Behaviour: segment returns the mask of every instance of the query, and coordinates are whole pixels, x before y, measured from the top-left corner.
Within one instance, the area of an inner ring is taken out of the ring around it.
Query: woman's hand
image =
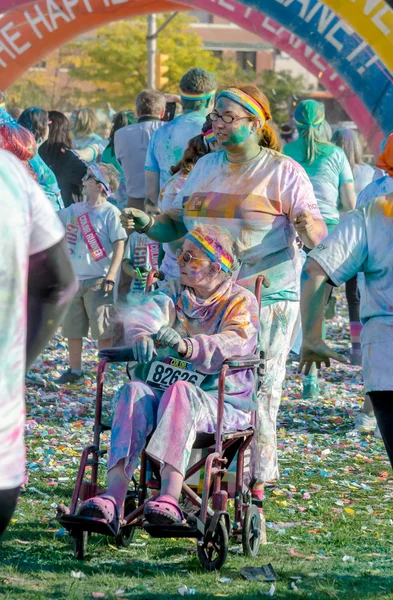
[[[293,224],[296,230],[299,235],[312,235],[314,227],[314,219],[312,213],[307,211],[302,211],[293,219]]]
[[[142,336],[133,340],[131,346],[134,356],[135,360],[139,363],[144,364],[150,362],[154,357],[157,353],[155,349],[154,342],[151,336]]]
[[[324,342],[321,341],[320,342],[314,343],[303,342],[300,361],[298,371],[300,374],[304,366],[305,368],[304,374],[307,376],[313,363],[315,362],[318,369],[321,368],[321,364],[324,363],[326,367],[330,367],[330,359],[333,359],[342,363],[348,363],[344,356],[335,352]]]
[[[148,225],[150,221],[149,217],[146,213],[141,210],[133,208],[127,208],[122,211],[120,218],[121,224],[128,232],[136,231],[138,232]]]
[[[186,352],[187,348],[186,344],[183,340],[178,332],[171,328],[166,326],[163,326],[156,335],[156,341],[163,347],[168,347],[172,348],[177,352],[181,354]]]

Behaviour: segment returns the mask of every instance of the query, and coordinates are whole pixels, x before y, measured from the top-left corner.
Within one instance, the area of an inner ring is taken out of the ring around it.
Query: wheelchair
[[[262,501],[251,499],[251,493],[244,485],[244,470],[245,454],[251,443],[254,433],[255,415],[252,415],[251,427],[243,431],[223,432],[224,399],[225,379],[228,372],[246,369],[253,369],[256,392],[264,374],[265,364],[263,352],[258,349],[254,355],[230,358],[222,366],[219,377],[217,426],[215,434],[198,433],[193,448],[204,449],[207,455],[188,468],[182,488],[183,497],[192,510],[183,509],[183,522],[169,525],[150,524],[142,517],[146,501],[153,498],[153,490],[159,490],[159,465],[143,451],[140,460],[139,481],[132,479],[132,489],[128,490],[124,504],[119,532],[115,537],[116,545],[125,547],[129,546],[137,527],[142,527],[152,538],[195,538],[197,542],[197,553],[201,566],[209,571],[218,570],[223,566],[227,558],[229,539],[241,541],[244,554],[254,558],[258,553],[262,536],[262,524],[259,509],[262,505]],[[98,366],[94,434],[93,442],[83,450],[69,510],[59,504],[57,518],[61,525],[70,532],[73,542],[74,558],[83,560],[86,555],[89,535],[93,533],[108,535],[107,529],[103,527],[99,519],[78,515],[77,510],[81,502],[106,492],[98,485],[98,467],[107,450],[101,447],[101,434],[112,429],[102,421],[102,414],[105,368],[109,363],[126,363],[129,377],[128,365],[134,358],[130,349],[125,347],[102,350],[99,354],[100,361]],[[222,480],[233,460],[237,460],[234,493],[229,496],[234,502],[234,517],[232,521],[228,509],[229,493],[223,489]],[[198,472],[204,468],[203,490],[200,496],[187,484],[187,480]],[[255,293],[260,307],[262,287],[269,287],[270,283],[265,276],[259,275],[256,282]],[[147,284],[148,289],[156,273],[149,273]],[[155,477],[148,477],[150,469]]]

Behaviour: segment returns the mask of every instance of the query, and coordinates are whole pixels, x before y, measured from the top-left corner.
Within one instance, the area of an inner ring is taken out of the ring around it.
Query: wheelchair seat
[[[193,449],[204,449],[209,448],[215,445],[215,433],[206,433],[202,432],[197,434],[196,439],[193,445]],[[254,430],[253,426],[243,430],[238,430],[226,432],[223,433],[223,442],[229,439],[247,437],[253,434]]]

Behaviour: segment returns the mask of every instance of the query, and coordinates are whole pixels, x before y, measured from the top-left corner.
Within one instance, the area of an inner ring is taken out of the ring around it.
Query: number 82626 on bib
[[[191,363],[172,357],[168,357],[161,361],[155,361],[151,364],[146,381],[149,386],[163,391],[178,381],[185,381],[200,387],[206,376],[197,372],[194,368]]]

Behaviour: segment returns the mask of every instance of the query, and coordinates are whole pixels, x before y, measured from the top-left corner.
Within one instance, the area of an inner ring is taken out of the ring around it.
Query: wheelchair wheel
[[[203,539],[197,545],[197,551],[199,560],[202,567],[209,571],[219,570],[225,562],[227,557],[229,540],[228,533],[223,519],[221,518],[217,523],[216,529],[212,534],[206,533]]]
[[[86,558],[88,542],[88,531],[71,531],[72,538],[74,558],[78,560],[83,560]]]
[[[116,545],[119,547],[128,547],[132,541],[135,531],[135,526],[129,525],[121,528],[118,534],[115,538]],[[133,497],[127,496],[125,502],[124,514],[127,515],[134,511],[136,507],[135,499]]]
[[[254,505],[248,505],[245,511],[242,532],[242,543],[244,555],[249,557],[253,557],[257,556],[261,542],[262,532],[262,526],[260,514],[258,508]]]

